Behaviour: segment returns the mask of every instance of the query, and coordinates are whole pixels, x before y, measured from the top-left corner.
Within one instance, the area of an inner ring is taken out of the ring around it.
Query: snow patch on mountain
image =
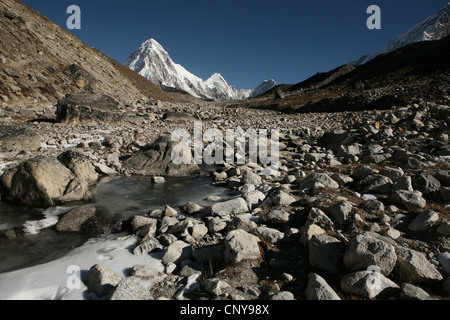
[[[427,41],[433,41],[442,39],[450,35],[450,3],[442,9],[433,14],[422,22],[409,29],[388,43],[386,47],[374,54],[365,55],[358,60],[350,64],[357,66],[364,64],[381,54],[392,52],[407,45],[418,42]]]
[[[132,54],[123,64],[127,67],[143,76],[162,88],[180,89],[198,98],[208,100],[241,100],[261,94],[273,88],[276,84],[274,80],[268,80],[263,83],[254,89],[243,89],[239,90],[229,84],[220,73],[214,73],[210,78],[205,81],[191,73],[182,66],[173,62],[168,52],[154,39],[149,39],[142,44],[139,49]]]

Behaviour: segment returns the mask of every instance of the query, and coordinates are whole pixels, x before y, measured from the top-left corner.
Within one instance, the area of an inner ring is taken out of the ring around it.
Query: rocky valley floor
[[[450,184],[449,106],[425,102],[390,110],[307,114],[290,114],[210,103],[182,105],[146,102],[119,108],[98,108],[85,101],[86,108],[79,111],[77,104],[67,101],[57,106],[0,107],[0,168],[2,199],[29,206],[51,206],[76,200],[78,207],[62,214],[51,228],[59,233],[80,232],[95,237],[114,234],[126,240],[133,236],[139,239],[129,250],[133,255],[162,254],[163,272],[144,265],[128,265],[130,272],[125,278],[100,263],[92,266],[83,279],[91,298],[104,298],[116,300],[166,299],[221,300],[258,300],[281,299],[289,300],[408,299],[448,299],[450,295],[450,226],[449,222]],[[177,129],[187,129],[192,133],[195,120],[201,123],[204,130],[216,128],[225,133],[227,129],[280,129],[280,158],[271,175],[262,175],[263,164],[219,165],[211,175],[211,183],[228,188],[234,195],[229,201],[212,197],[207,207],[190,202],[180,208],[168,206],[126,219],[118,217],[111,219],[97,208],[82,204],[92,196],[91,192],[100,177],[143,174],[154,176],[154,183],[166,183],[164,177],[169,172],[176,174],[193,174],[194,166],[172,167],[167,158],[174,146],[159,137],[169,135]],[[19,228],[2,228],[0,235],[4,241],[28,236]],[[95,103],[109,106],[110,100],[95,96]]]

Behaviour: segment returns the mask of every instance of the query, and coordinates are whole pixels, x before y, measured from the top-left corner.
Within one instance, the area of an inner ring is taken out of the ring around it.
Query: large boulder
[[[89,184],[95,184],[98,179],[98,175],[96,172],[95,168],[89,160],[88,157],[76,151],[68,150],[58,156],[57,159],[65,166],[69,169],[81,180],[85,181]]]
[[[325,173],[322,173],[314,172],[310,174],[307,177],[300,181],[299,185],[299,189],[304,190],[308,190],[313,189],[313,190],[321,188],[330,188],[335,189],[339,188],[339,184]]]
[[[83,281],[87,287],[89,292],[94,293],[100,298],[109,295],[123,278],[113,270],[105,266],[97,264],[91,267],[87,273]]]
[[[432,263],[429,262],[424,254],[420,252],[410,249],[403,247],[397,247],[396,251],[398,259],[398,275],[401,280],[408,283],[422,285],[420,284],[430,285],[442,280],[444,279],[441,274]]]
[[[342,260],[346,247],[344,243],[333,237],[325,234],[314,234],[309,242],[309,262],[311,266],[316,267],[322,270],[331,274],[337,274],[341,268]]]
[[[343,262],[349,271],[359,271],[366,270],[371,266],[375,266],[379,267],[382,274],[387,276],[391,273],[397,261],[397,257],[393,246],[381,240],[372,237],[366,233],[358,234],[353,235],[347,248],[343,258]]]
[[[172,153],[179,142],[171,141],[170,136],[161,136],[151,143],[145,146],[133,156],[123,162],[123,166],[134,171],[133,173],[148,176],[187,176],[195,174],[199,172],[199,167],[193,161],[189,164],[175,164],[172,159]]]
[[[305,292],[307,300],[328,300],[326,301],[335,300],[341,300],[337,293],[333,290],[329,284],[322,277],[315,273],[310,273],[308,276],[308,284]]]
[[[55,159],[43,156],[39,156],[23,162],[17,166],[6,171],[1,178],[1,182],[4,188],[0,188],[7,194],[2,194],[2,198],[9,198],[14,202],[32,207],[49,207],[67,202],[83,200],[90,200],[92,196],[86,183],[78,178],[67,168]]]
[[[19,152],[24,150],[29,151],[34,151],[38,150],[41,146],[41,139],[39,134],[28,128],[12,126],[8,126],[2,125],[0,128],[0,152]]]
[[[117,101],[106,95],[87,93],[67,94],[63,99],[59,100],[57,104],[56,118],[57,122],[69,124],[77,124],[81,123],[85,125],[109,122],[110,123],[122,121],[123,115],[119,110]]]
[[[56,230],[60,232],[78,232],[81,230],[84,223],[95,216],[96,208],[88,206],[90,207],[79,207],[72,209],[66,213],[61,217],[56,225]]]
[[[399,291],[400,287],[395,283],[391,280],[386,277],[382,274],[378,272],[369,270],[360,271],[344,275],[341,279],[341,287],[343,291],[353,295],[358,295],[370,299],[374,298],[382,293],[393,293]]]
[[[211,213],[214,215],[224,216],[225,215],[232,214],[237,215],[235,214],[240,214],[248,212],[249,209],[247,203],[242,197],[237,197],[239,198],[232,199],[224,202],[220,202],[215,204],[211,207]]]

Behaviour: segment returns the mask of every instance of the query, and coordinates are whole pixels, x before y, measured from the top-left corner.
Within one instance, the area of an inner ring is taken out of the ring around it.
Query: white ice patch
[[[180,291],[176,297],[177,300],[183,300],[185,299],[184,295],[198,290],[201,288],[200,284],[198,280],[201,274],[200,273],[196,273],[188,277],[186,285]]]
[[[51,227],[57,224],[60,215],[67,212],[73,208],[67,207],[55,207],[47,209],[43,213],[44,217],[45,218],[37,221],[26,221],[24,224],[24,232],[29,235],[34,235],[39,233],[43,229]]]
[[[136,256],[131,253],[130,248],[135,246],[139,239],[136,235],[122,239],[117,237],[112,237],[105,239],[93,239],[61,258],[48,263],[17,271],[0,274],[0,300],[46,300],[50,299],[63,300],[85,300],[90,298],[87,288],[82,281],[91,267],[97,264],[104,265],[124,277],[129,276],[129,269],[136,265],[144,265],[163,273],[164,267],[161,262],[163,252],[157,254]],[[80,270],[79,275],[73,272],[75,266]]]
[[[373,200],[377,200],[379,196],[380,195],[369,194],[365,194],[361,197],[362,199],[362,200],[366,201]]]

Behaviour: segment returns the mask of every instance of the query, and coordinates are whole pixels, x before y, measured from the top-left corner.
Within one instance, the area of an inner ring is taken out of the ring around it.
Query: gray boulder
[[[87,287],[89,292],[93,292],[99,297],[103,297],[109,295],[115,287],[123,278],[114,271],[109,268],[102,265],[96,265],[92,266],[86,275],[83,281]]]
[[[68,150],[57,157],[58,160],[65,166],[72,171],[74,175],[80,179],[85,181],[89,184],[95,184],[98,179],[98,175],[94,167],[86,156],[76,151]]]
[[[316,267],[331,274],[337,274],[339,270],[342,263],[342,259],[346,248],[344,244],[337,239],[331,236],[324,234],[314,234],[309,242],[309,262],[311,266]]]
[[[130,301],[149,300],[153,299],[150,293],[149,283],[147,283],[138,277],[132,276],[123,279],[119,282],[111,294],[110,300],[115,301],[115,300],[124,301]]]
[[[266,216],[266,220],[269,222],[278,224],[279,223],[287,223],[289,220],[290,214],[287,212],[283,210],[271,210]]]
[[[376,174],[377,174],[380,172],[376,169],[374,169],[368,166],[362,165],[360,165],[353,169],[352,176],[353,177],[358,180],[362,180],[368,176]]]
[[[261,258],[261,254],[260,249],[258,243],[260,240],[259,238],[241,229],[237,229],[229,232],[224,241],[224,253],[225,261],[230,264],[239,262],[245,260],[252,260]]]
[[[257,174],[250,171],[245,171],[242,176],[241,183],[244,184],[252,184],[256,186],[258,186],[262,184],[262,178]]]
[[[234,215],[245,213],[249,211],[249,209],[247,203],[242,197],[237,197],[239,198],[232,199],[224,202],[220,202],[215,204],[211,207],[211,212],[213,215],[217,215],[221,216],[223,215],[236,214]]]
[[[250,233],[262,238],[265,241],[272,244],[276,244],[283,241],[287,241],[288,239],[285,233],[282,232],[276,229],[265,226],[259,226],[256,228],[251,230]]]
[[[403,285],[402,283],[402,289],[400,295],[400,299],[405,300],[434,300],[427,292],[422,289],[418,287],[408,283],[404,283]]]
[[[426,201],[422,196],[422,192],[418,191],[396,190],[392,195],[391,199],[394,203],[399,205],[408,210],[423,209],[426,205]]]
[[[343,261],[346,267],[350,271],[357,271],[366,270],[371,266],[378,266],[382,274],[387,276],[391,273],[397,261],[397,257],[393,246],[381,240],[372,237],[366,233],[358,234],[352,236],[343,258]]]
[[[265,198],[266,197],[264,193],[258,190],[254,190],[243,194],[242,196],[246,201],[249,209],[255,207],[261,203]]]
[[[322,277],[315,273],[310,273],[308,276],[308,284],[305,292],[307,300],[341,300],[337,293],[330,286]]]
[[[145,146],[139,151],[131,157],[123,162],[123,167],[133,170],[135,174],[138,174],[148,176],[189,176],[199,172],[199,167],[194,163],[192,153],[191,154],[191,161],[188,165],[184,163],[178,164],[173,163],[172,154],[178,151],[176,148],[179,142],[171,141],[170,136],[161,136],[151,143]]]
[[[440,181],[437,179],[432,175],[428,173],[422,172],[422,173],[412,176],[412,184],[414,189],[420,191],[424,195],[429,196],[427,195],[439,194],[440,189],[441,185]]]
[[[325,173],[320,173],[314,172],[310,174],[307,177],[300,181],[299,185],[299,189],[304,190],[308,190],[322,188],[332,188],[336,189],[339,188],[339,184],[329,176]]]
[[[387,278],[382,274],[378,272],[368,271],[358,271],[358,272],[347,274],[342,277],[341,282],[341,286],[342,290],[350,294],[354,294],[370,299],[377,297],[380,293],[388,291],[393,292],[397,291],[401,288],[395,283]]]
[[[67,213],[63,214],[56,225],[56,230],[60,232],[79,232],[85,222],[94,217],[96,211],[96,207],[78,207],[67,212]]]
[[[162,263],[167,266],[168,265],[172,263],[178,264],[179,263],[184,260],[191,258],[192,251],[192,247],[191,245],[180,240],[177,240],[169,245],[166,252],[165,253],[162,258]]]
[[[245,230],[243,231],[249,232],[253,229],[257,227],[257,224],[253,221],[249,220],[249,219],[242,216],[236,216],[228,223],[227,227],[227,231],[229,232],[233,230],[240,229]]]
[[[133,249],[133,254],[136,255],[142,255],[157,250],[161,250],[164,248],[163,247],[159,241],[155,238],[149,238],[141,243]]]
[[[38,150],[41,146],[41,136],[31,129],[25,127],[11,126],[0,125],[0,152],[19,152],[24,150],[29,151],[34,151]]]
[[[359,186],[362,192],[372,194],[390,194],[392,190],[393,184],[391,179],[385,176],[378,174],[373,174],[366,177],[359,182]]]
[[[398,274],[401,279],[405,282],[418,285],[423,284],[432,284],[443,279],[442,275],[440,273],[433,264],[432,264],[426,259],[425,255],[420,252],[410,249],[403,247],[397,247],[396,252],[398,260]]]
[[[272,205],[288,206],[296,201],[296,198],[289,194],[283,191],[280,191],[275,193],[270,196],[270,201]]]
[[[67,94],[63,99],[59,100],[56,106],[57,108],[56,114],[57,122],[69,124],[73,124],[94,125],[100,123],[112,123],[119,122],[124,118],[118,107],[119,103],[112,98],[106,95],[86,93]]]
[[[423,231],[428,229],[436,223],[439,219],[439,214],[434,211],[430,210],[426,210],[421,213],[408,225],[408,229],[412,231]]]
[[[67,168],[55,159],[43,156],[39,156],[23,162],[15,167],[5,171],[1,178],[1,182],[6,190],[7,194],[2,194],[5,198],[10,197],[14,202],[32,207],[49,207],[71,201],[86,200],[90,200],[92,196],[85,181],[82,181],[78,178]]]
[[[336,223],[340,224],[344,224],[348,219],[352,211],[353,207],[348,201],[342,201],[329,206],[326,210],[326,212],[331,219]]]

